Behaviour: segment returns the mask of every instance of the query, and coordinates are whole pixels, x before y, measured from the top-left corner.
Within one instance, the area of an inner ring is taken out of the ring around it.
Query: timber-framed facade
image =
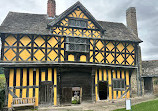
[[[75,91],[79,93],[80,101],[87,101],[110,100],[124,98],[130,98],[131,94],[131,83],[130,79],[132,75],[132,72],[138,68],[138,51],[139,43],[142,42],[137,36],[121,23],[106,22],[102,21],[97,21],[83,5],[79,1],[58,16],[54,15],[55,16],[44,15],[10,12],[0,27],[2,45],[1,56],[1,61],[0,65],[5,68],[5,74],[7,81],[7,95],[8,107],[11,107],[12,99],[17,98],[35,97],[35,105],[49,103],[52,105],[67,104],[71,104]],[[55,0],[48,0],[48,5],[54,8],[55,4]]]

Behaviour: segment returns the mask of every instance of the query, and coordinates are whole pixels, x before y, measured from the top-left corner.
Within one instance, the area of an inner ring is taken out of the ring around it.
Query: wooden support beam
[[[57,70],[58,69],[54,68],[54,106],[57,106]]]

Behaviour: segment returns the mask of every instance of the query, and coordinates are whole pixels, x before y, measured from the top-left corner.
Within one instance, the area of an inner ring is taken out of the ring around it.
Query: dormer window
[[[69,26],[76,27],[88,28],[87,27],[88,22],[83,20],[79,20],[69,19]]]

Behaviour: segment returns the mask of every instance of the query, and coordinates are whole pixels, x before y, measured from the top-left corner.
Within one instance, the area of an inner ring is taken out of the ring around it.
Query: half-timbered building
[[[7,82],[7,99],[8,107],[11,107],[14,98],[30,98],[35,97],[35,106],[42,104],[47,104],[49,103],[55,106],[61,104],[71,104],[74,95],[78,94],[80,101],[87,101],[110,100],[125,98],[130,98],[131,94],[131,80],[132,72],[138,68],[138,51],[139,43],[142,42],[137,35],[136,15],[134,7],[127,9],[127,28],[124,24],[111,22],[101,21],[96,20],[88,10],[79,2],[76,3],[61,14],[57,16],[55,11],[56,5],[55,0],[48,0],[48,14],[36,14],[12,12],[9,13],[3,22],[0,27],[0,33],[2,45],[1,52],[1,61],[0,65],[5,68],[5,74]]]

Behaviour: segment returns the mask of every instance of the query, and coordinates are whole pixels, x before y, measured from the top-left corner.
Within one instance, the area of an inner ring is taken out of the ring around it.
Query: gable
[[[84,19],[88,19],[86,15],[79,9],[81,8],[76,8],[72,13],[67,16],[70,17],[71,17]]]
[[[80,8],[76,8],[76,9],[69,14],[68,14],[66,18],[63,19],[58,23],[62,26],[69,26],[69,20],[74,19],[81,20],[82,21],[86,21],[87,23],[87,28],[90,29],[98,29],[96,25],[94,25],[94,24],[91,20],[91,18],[89,18],[85,15],[87,14],[84,14],[83,10],[82,12]]]
[[[72,36],[83,37],[88,37],[101,38],[102,34],[101,36],[101,31],[97,25],[94,25],[97,23],[93,21],[91,17],[90,17],[83,11],[82,11],[81,7],[76,7],[75,9],[70,12],[63,18],[57,23],[52,28],[52,30],[53,34],[60,35]]]

